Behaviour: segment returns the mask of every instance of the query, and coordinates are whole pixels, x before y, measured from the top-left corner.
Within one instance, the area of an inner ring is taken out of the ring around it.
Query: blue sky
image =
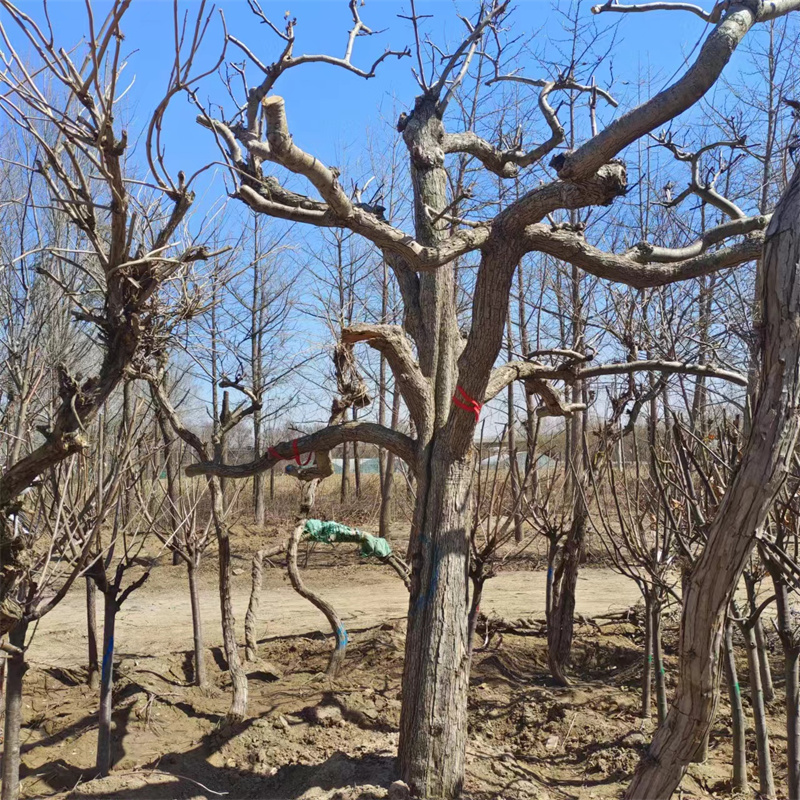
[[[394,125],[395,109],[409,108],[418,90],[410,71],[412,59],[389,59],[380,66],[377,78],[366,80],[327,65],[307,65],[283,75],[276,88],[286,99],[290,125],[298,144],[330,161],[337,150],[360,140],[366,129]],[[604,14],[598,18],[599,28],[621,25],[612,65],[617,81],[635,81],[647,70],[667,81],[694,47],[706,27],[696,16],[679,13],[655,13],[639,15]],[[128,75],[136,80],[127,97],[131,110],[142,123],[163,93],[173,47],[171,0],[134,0],[123,25],[129,54]],[[279,25],[288,10],[297,19],[295,52],[342,54],[351,20],[346,0],[301,0],[293,2],[264,1],[263,9]],[[179,96],[173,102],[165,128],[168,162],[190,173],[217,155],[211,137],[194,123],[195,111]],[[396,15],[410,12],[406,0],[370,0],[359,9],[364,22],[383,34],[358,39],[354,61],[366,67],[386,48],[401,49],[410,42],[410,25]],[[225,15],[229,32],[244,41],[267,64],[278,55],[281,41],[255,19],[244,0],[225,0],[217,5]],[[535,48],[564,36],[552,3],[542,0],[518,2],[511,18],[511,33],[527,37],[536,32]],[[422,24],[436,41],[455,41],[464,29],[456,14],[474,17],[476,3],[445,0],[418,0],[418,13],[434,15]],[[87,27],[83,0],[56,0],[50,4],[50,14],[58,38],[66,45],[77,42]],[[216,22],[206,38],[206,64],[211,63],[221,43],[221,26]],[[211,77],[200,86],[200,100],[220,101],[222,94],[219,82]],[[96,18],[101,18],[109,3],[95,2]],[[581,15],[590,17],[590,2],[581,2]],[[230,48],[229,59],[242,60],[241,50]],[[536,65],[528,64],[524,73],[536,78]],[[181,5],[181,9],[198,7],[195,0]],[[249,74],[255,80],[255,68]]]

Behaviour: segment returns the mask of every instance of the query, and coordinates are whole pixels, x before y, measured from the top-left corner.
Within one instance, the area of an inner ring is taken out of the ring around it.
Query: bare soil
[[[280,569],[266,571],[259,662],[249,665],[251,718],[238,727],[223,725],[229,687],[220,645],[218,598],[213,571],[203,575],[202,601],[209,654],[209,688],[191,687],[191,624],[184,569],[160,565],[121,610],[117,628],[114,771],[107,779],[93,780],[97,695],[85,685],[85,608],[83,591],[76,590],[40,625],[30,650],[31,669],[26,678],[23,741],[23,794],[27,797],[150,799],[171,798],[235,798],[349,800],[387,797],[394,777],[407,594],[399,579],[386,568],[331,554],[332,547],[312,552],[305,580],[337,607],[352,638],[341,677],[333,683],[323,675],[331,645],[324,618],[291,590]],[[473,800],[619,797],[653,730],[653,721],[638,717],[643,632],[635,620],[592,623],[588,619],[629,608],[640,599],[635,585],[607,569],[585,568],[579,581],[573,687],[553,687],[546,670],[546,642],[533,618],[543,616],[545,572],[505,572],[488,583],[482,605],[491,617],[516,622],[475,654],[471,684],[468,771],[464,797]],[[683,799],[729,797],[730,721],[723,703],[713,732],[709,761],[693,766],[683,785]],[[235,581],[235,607],[241,628],[249,592],[249,565],[242,559]],[[777,775],[780,786],[781,720],[777,704],[773,712]],[[668,680],[676,660],[667,640]]]

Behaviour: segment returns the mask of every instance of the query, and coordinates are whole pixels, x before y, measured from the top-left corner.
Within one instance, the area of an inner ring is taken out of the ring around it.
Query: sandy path
[[[117,619],[116,646],[118,657],[161,655],[192,648],[191,619],[185,573],[181,568],[159,567],[153,573],[149,582],[126,601]],[[333,603],[348,629],[364,628],[406,616],[408,593],[394,574],[378,567],[364,565],[358,568],[346,567],[308,571],[305,576],[308,583]],[[74,591],[40,623],[30,650],[31,661],[42,666],[53,665],[72,667],[85,663],[85,595],[81,587]],[[268,637],[328,630],[323,616],[292,590],[287,581],[277,570],[269,570],[265,577],[260,616]],[[509,619],[544,615],[545,572],[505,572],[486,584],[482,606],[484,610]],[[623,609],[637,602],[640,596],[634,583],[609,569],[582,569],[578,586],[576,614],[591,615]],[[221,643],[219,603],[215,576],[208,574],[202,580],[201,601],[207,645]],[[234,604],[238,627],[241,632],[249,595],[249,577],[243,573],[234,581]]]

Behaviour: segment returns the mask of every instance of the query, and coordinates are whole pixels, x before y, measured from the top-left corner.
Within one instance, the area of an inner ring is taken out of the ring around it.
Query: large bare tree
[[[591,243],[591,233],[568,212],[612,203],[627,192],[626,164],[619,158],[626,148],[690,109],[712,88],[749,29],[799,8],[799,1],[720,3],[710,12],[686,3],[606,4],[594,12],[691,11],[711,26],[693,63],[667,88],[602,127],[597,124],[597,102],[613,98],[599,86],[578,81],[575,63],[549,77],[502,74],[500,53],[494,85],[516,80],[536,89],[547,138],[527,147],[521,134],[494,144],[471,129],[448,131],[448,108],[493,43],[501,41],[509,3],[497,1],[482,7],[455,48],[440,47],[429,65],[413,2],[410,16],[416,48],[386,52],[367,69],[355,65],[355,40],[372,32],[360,18],[356,0],[350,0],[352,24],[343,57],[295,54],[295,20],[280,29],[251,1],[251,8],[282,45],[277,60],[261,58],[253,47],[230,37],[260,75],[236,110],[225,119],[204,112],[197,120],[213,133],[228,159],[238,198],[259,214],[325,228],[343,228],[367,239],[380,250],[393,271],[404,301],[404,326],[357,324],[341,331],[344,343],[365,342],[386,357],[413,423],[413,437],[369,422],[341,423],[278,445],[252,464],[235,466],[207,462],[193,470],[228,477],[245,477],[303,453],[323,451],[348,440],[381,445],[408,462],[418,481],[410,551],[413,570],[407,634],[399,755],[400,774],[416,793],[429,799],[458,797],[464,778],[469,660],[468,631],[468,582],[473,442],[482,407],[514,381],[522,381],[549,413],[571,418],[581,404],[569,403],[553,384],[560,380],[572,386],[599,375],[649,371],[729,378],[743,386],[745,379],[708,363],[692,364],[657,359],[596,365],[573,355],[554,365],[527,359],[498,365],[515,269],[527,253],[544,253],[600,278],[642,289],[705,275],[759,258],[769,216],[745,216],[705,229],[697,240],[677,249],[646,241],[624,252],[608,252]],[[345,190],[338,171],[293,142],[285,100],[273,91],[283,73],[307,63],[327,63],[368,79],[390,55],[416,57],[415,75],[421,92],[396,125],[407,149],[414,232],[395,227],[378,204]],[[736,557],[715,568],[717,606],[708,606],[710,571],[699,564],[686,599],[691,657],[686,654],[676,703],[631,791],[631,797],[666,797],[672,792],[710,721],[716,658],[726,598],[738,578],[737,568],[759,521],[755,513],[737,522]],[[467,155],[502,180],[528,175],[519,196],[492,217],[485,210],[469,215],[449,189],[447,159]],[[588,136],[566,151],[567,135],[553,103],[558,92],[583,93],[591,120]],[[460,327],[456,304],[456,266],[466,258],[477,263],[467,331]],[[772,419],[770,434],[777,443],[791,414],[787,405]],[[738,481],[730,488],[730,515],[753,488]],[[303,195],[286,185],[285,174],[306,180],[313,192]],[[764,261],[780,271],[779,245],[771,246]],[[774,370],[762,397],[777,386]],[[785,316],[790,310],[776,306],[772,313]]]

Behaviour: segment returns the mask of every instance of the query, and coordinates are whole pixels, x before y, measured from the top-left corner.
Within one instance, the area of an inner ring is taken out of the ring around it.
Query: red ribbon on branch
[[[456,394],[452,397],[452,401],[455,405],[463,410],[474,413],[476,424],[479,420],[482,408],[482,404],[467,394],[461,386],[456,386]]]
[[[313,457],[313,452],[309,453],[308,457],[304,463],[300,461],[300,455],[298,446],[296,438],[292,443],[293,450],[295,455],[295,459],[296,463],[300,466],[305,466],[309,465]]]
[[[268,449],[267,454],[270,458],[274,459],[277,461],[283,460],[283,458],[277,451],[274,447],[270,446]]]

